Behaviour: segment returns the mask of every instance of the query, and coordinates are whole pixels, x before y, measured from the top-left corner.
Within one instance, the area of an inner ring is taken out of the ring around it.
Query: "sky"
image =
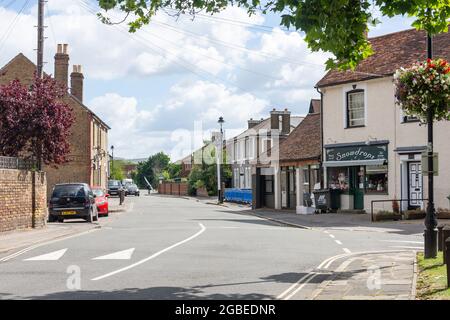
[[[313,87],[325,73],[324,63],[330,55],[323,53],[313,53],[308,49],[301,33],[279,27],[280,16],[256,14],[249,17],[244,9],[232,7],[212,17],[201,13],[194,18],[187,16],[174,17],[171,11],[159,12],[149,25],[134,34],[128,33],[126,24],[108,26],[101,23],[95,14],[99,11],[95,0],[48,0],[45,7],[45,73],[54,74],[54,56],[58,42],[69,44],[70,64],[82,64],[84,76],[84,103],[110,126],[109,143],[114,146],[114,155],[128,159],[144,158],[163,150],[175,161],[195,150],[218,128],[217,120],[221,115],[225,120],[224,126],[227,138],[237,135],[246,128],[248,119],[266,118],[274,107],[279,110],[289,109],[293,115],[305,115],[308,109],[310,99],[320,97]],[[20,52],[36,62],[37,0],[0,0],[0,67]],[[368,32],[370,37],[411,28],[412,19],[403,17],[381,18],[382,23]],[[117,21],[122,19],[122,13],[113,12],[109,15]]]

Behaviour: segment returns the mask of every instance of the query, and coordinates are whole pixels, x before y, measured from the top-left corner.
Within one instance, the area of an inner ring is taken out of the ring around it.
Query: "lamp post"
[[[110,178],[112,178],[112,173],[114,170],[114,147],[112,144],[111,149],[111,167]]]
[[[217,143],[217,153],[216,157],[217,161],[217,173],[218,193],[218,201],[219,203],[223,203],[223,197],[221,185],[221,166],[223,146],[222,147],[223,139],[223,125],[224,121],[223,117],[219,117],[218,124],[219,122],[220,128],[219,140]]]
[[[433,109],[429,106],[427,113],[428,137],[427,155],[428,167],[428,201],[426,217],[424,223],[426,228],[424,232],[424,257],[427,259],[437,257],[438,241],[437,243],[438,235],[437,224],[438,226],[434,202],[434,176],[433,153],[433,124],[434,114]],[[432,38],[430,34],[427,35],[427,57],[431,60],[433,55],[432,46]]]

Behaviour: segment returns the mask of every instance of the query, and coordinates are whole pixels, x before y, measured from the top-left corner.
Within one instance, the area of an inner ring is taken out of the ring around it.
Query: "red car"
[[[96,197],[95,200],[96,206],[97,204],[98,214],[100,216],[108,216],[109,214],[109,209],[108,200],[109,194],[107,194],[103,188],[99,186],[93,186],[91,187],[92,191]]]

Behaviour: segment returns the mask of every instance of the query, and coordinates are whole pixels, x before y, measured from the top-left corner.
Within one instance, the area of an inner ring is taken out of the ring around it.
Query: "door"
[[[419,208],[422,204],[423,192],[422,170],[420,162],[408,162],[408,190],[409,188],[408,197],[408,205],[409,209]]]
[[[364,167],[358,167],[349,167],[349,185],[350,189],[349,191],[350,195],[353,195],[353,206],[355,210],[364,210]]]

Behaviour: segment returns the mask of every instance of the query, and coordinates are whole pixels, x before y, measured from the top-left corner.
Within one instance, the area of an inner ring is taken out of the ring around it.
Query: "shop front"
[[[325,162],[323,163],[325,174],[325,185],[332,190],[339,190],[341,193],[341,210],[365,210],[365,197],[372,195],[388,195],[388,141],[379,141],[370,143],[356,143],[325,145]]]

